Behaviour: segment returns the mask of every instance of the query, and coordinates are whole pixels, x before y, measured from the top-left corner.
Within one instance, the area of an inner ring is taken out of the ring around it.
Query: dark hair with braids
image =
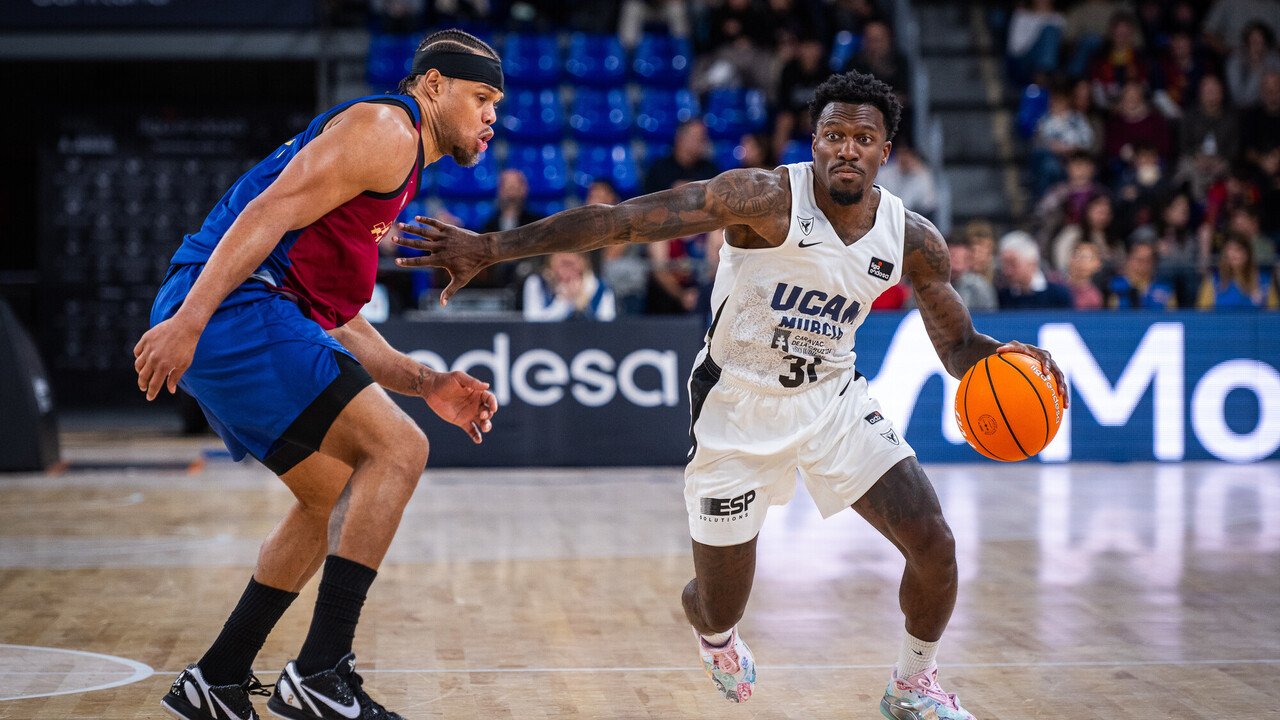
[[[892,87],[872,75],[853,71],[833,75],[817,87],[809,108],[811,117],[816,121],[828,104],[835,102],[854,104],[869,104],[880,110],[884,119],[887,140],[892,140],[896,134],[901,114],[902,106]]]
[[[431,51],[459,52],[482,56],[501,61],[500,57],[496,50],[484,41],[475,36],[461,30],[449,29],[433,33],[425,37],[418,47],[415,54]],[[401,80],[397,88],[397,93],[406,94],[413,88],[421,74],[409,74]]]

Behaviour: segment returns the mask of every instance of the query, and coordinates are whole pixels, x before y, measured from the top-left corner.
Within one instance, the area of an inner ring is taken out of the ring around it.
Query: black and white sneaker
[[[290,661],[283,669],[274,694],[268,702],[268,709],[272,715],[289,720],[404,720],[399,714],[386,710],[383,706],[372,700],[362,688],[363,680],[355,671],[355,656],[349,652],[333,669],[305,677],[299,674],[294,661]]]
[[[197,665],[191,664],[178,676],[161,702],[163,708],[173,716],[182,720],[260,720],[249,699],[249,694],[267,696],[271,694],[253,674],[242,684],[210,686],[204,679]]]

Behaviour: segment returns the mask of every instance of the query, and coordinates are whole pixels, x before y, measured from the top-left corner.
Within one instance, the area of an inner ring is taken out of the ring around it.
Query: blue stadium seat
[[[445,210],[458,217],[466,228],[475,231],[480,231],[495,211],[496,203],[493,199],[486,200],[474,200],[470,201],[462,200],[445,203]]]
[[[861,37],[846,30],[838,33],[834,38],[829,59],[829,69],[833,72],[841,72],[858,51],[861,45]]]
[[[588,189],[594,181],[601,179],[610,181],[623,199],[632,197],[638,192],[640,181],[639,170],[630,146],[624,143],[610,145],[599,145],[581,144],[574,167],[573,181],[580,195],[585,197]]]
[[[738,140],[743,134],[763,131],[767,121],[767,105],[763,92],[757,89],[745,89],[721,88],[713,90],[708,93],[706,112],[704,118],[710,137],[719,140]]]
[[[812,160],[812,152],[811,143],[799,140],[789,140],[784,145],[781,152],[780,159],[781,164],[790,164],[802,162],[806,162]]]
[[[408,74],[412,66],[412,58],[420,39],[418,35],[371,34],[366,67],[366,79],[375,91],[392,90]]]
[[[429,193],[432,189],[443,199],[492,199],[496,193],[498,178],[498,167],[492,152],[487,152],[482,154],[476,166],[472,168],[464,168],[459,166],[448,156],[433,164],[431,173],[424,173],[424,178],[429,178],[430,187],[424,188]]]
[[[741,160],[739,146],[736,140],[731,140],[723,139],[713,141],[713,159],[718,168],[722,171],[738,168]]]
[[[638,82],[645,85],[675,88],[687,86],[693,58],[691,44],[687,39],[655,34],[644,34],[635,49],[632,64],[632,71]]]
[[[618,87],[626,81],[626,53],[617,37],[612,35],[581,33],[573,33],[570,37],[565,66],[565,73],[576,86]]]
[[[509,33],[506,37],[502,54],[503,68],[509,87],[530,88],[550,87],[559,83],[561,67],[557,37],[553,34],[531,34]]]
[[[648,141],[669,144],[673,139],[676,127],[681,123],[700,115],[699,103],[695,95],[687,89],[672,90],[664,88],[644,88],[641,93],[635,123],[640,137]]]
[[[558,144],[531,145],[514,145],[510,145],[506,166],[521,170],[527,177],[529,188],[529,198],[539,200],[564,199],[568,174],[563,153]]]
[[[632,114],[630,104],[625,90],[620,88],[605,90],[601,89],[579,88],[576,92],[571,107],[568,123],[575,138],[588,141],[605,142],[623,140],[629,135],[632,123]]]
[[[537,143],[557,140],[562,137],[565,122],[563,109],[557,89],[547,88],[539,90],[521,89],[512,90],[503,103],[505,112],[499,110],[499,123],[509,134],[511,140],[523,143]]]

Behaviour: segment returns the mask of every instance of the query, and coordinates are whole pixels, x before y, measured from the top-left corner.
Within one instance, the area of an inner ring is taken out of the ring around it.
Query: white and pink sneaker
[[[727,700],[737,703],[744,703],[752,696],[756,677],[756,666],[750,649],[740,637],[735,627],[730,632],[730,637],[722,647],[711,646],[695,631],[706,674],[712,679],[718,690]]]
[[[938,667],[931,665],[923,671],[905,678],[899,678],[895,668],[880,704],[881,713],[890,720],[976,720],[973,715],[961,707],[955,694],[944,692],[937,682]]]

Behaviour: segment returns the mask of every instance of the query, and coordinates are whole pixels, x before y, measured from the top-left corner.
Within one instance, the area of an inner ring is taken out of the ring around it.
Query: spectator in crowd
[[[1222,80],[1214,75],[1205,75],[1200,82],[1197,104],[1186,112],[1181,124],[1180,141],[1180,154],[1186,161],[1198,155],[1216,155],[1228,159],[1234,158],[1239,150],[1240,136],[1236,111],[1228,105]]]
[[[969,269],[994,285],[996,272],[995,253],[996,241],[994,228],[990,222],[982,219],[976,219],[968,222],[963,230],[962,241],[969,249],[970,260]]]
[[[1107,193],[1107,189],[1096,181],[1097,168],[1094,159],[1085,151],[1075,151],[1068,156],[1066,180],[1050,188],[1041,199],[1036,208],[1035,215],[1040,224],[1041,236],[1047,239],[1057,234],[1064,225],[1080,222],[1085,207],[1092,198]]]
[[[1203,309],[1276,309],[1280,308],[1272,272],[1262,271],[1255,261],[1251,243],[1239,236],[1229,236],[1223,245],[1217,267],[1207,274],[1203,284],[1197,306]]]
[[[1243,111],[1240,120],[1240,132],[1245,148],[1245,155],[1256,162],[1262,152],[1280,146],[1280,71],[1269,71],[1264,74],[1260,81],[1259,103]]]
[[[1090,154],[1097,154],[1101,149],[1104,128],[1102,114],[1094,102],[1091,83],[1086,78],[1080,78],[1071,85],[1071,103],[1072,109],[1086,118],[1093,130],[1093,142],[1089,149]]]
[[[1254,22],[1260,22],[1270,29],[1273,36],[1280,31],[1280,3],[1275,0],[1216,0],[1204,20],[1204,33],[1220,52],[1225,54],[1236,46],[1241,39],[1247,26]]]
[[[1063,85],[1055,85],[1050,92],[1049,108],[1047,113],[1039,122],[1036,129],[1035,146],[1031,153],[1034,191],[1037,197],[1042,196],[1052,185],[1066,179],[1065,164],[1068,156],[1077,151],[1089,152],[1094,146],[1095,140],[1094,130],[1087,117],[1072,107],[1070,89]]]
[[[1102,268],[1102,260],[1098,247],[1092,243],[1078,243],[1073,250],[1066,271],[1066,284],[1071,295],[1072,307],[1077,310],[1096,310],[1104,307],[1104,297],[1095,280]]]
[[[1220,177],[1210,185],[1204,199],[1204,223],[1210,228],[1216,231],[1225,231],[1235,209],[1244,206],[1256,206],[1261,200],[1261,191],[1255,181],[1257,177],[1254,166],[1245,162],[1238,162],[1230,167],[1230,172]]]
[[[646,307],[647,314],[669,314],[710,313],[710,291],[718,263],[720,249],[724,241],[723,229],[716,229],[708,232],[661,242],[650,243],[646,247],[650,264],[649,275],[650,281]],[[679,187],[685,181],[678,181],[673,187]]]
[[[994,310],[998,308],[996,291],[989,279],[972,270],[972,250],[964,238],[957,238],[948,243],[951,269],[951,283],[966,306],[971,310],[977,311]]]
[[[1170,180],[1158,155],[1151,145],[1143,143],[1138,145],[1132,162],[1124,164],[1116,181],[1117,215],[1120,227],[1126,229],[1151,222],[1151,210],[1159,199],[1170,191]]]
[[[1261,185],[1260,190],[1260,199],[1258,205],[1262,232],[1270,238],[1277,248],[1280,248],[1280,145],[1273,145],[1268,149],[1257,154],[1256,161]]]
[[[747,133],[740,138],[738,146],[741,150],[741,156],[738,163],[739,168],[750,168],[771,169],[777,166],[776,157],[771,142],[766,135],[758,133]]]
[[[631,316],[643,314],[649,279],[649,263],[647,259],[647,247],[633,244],[608,245],[600,251],[600,275],[606,285],[613,291],[619,315]],[[620,201],[620,197],[613,185],[608,180],[596,180],[589,187],[584,203],[588,205],[596,204],[613,205]]]
[[[694,181],[708,179],[718,174],[719,169],[710,159],[712,147],[704,123],[699,119],[695,118],[682,123],[677,130],[671,155],[658,159],[651,164],[645,176],[644,190],[646,194],[670,188],[679,180]]]
[[[1066,286],[1048,280],[1041,267],[1039,246],[1027,232],[1013,231],[1000,238],[999,253],[1002,283],[998,290],[998,301],[1001,309],[1027,309],[1072,308],[1072,297]]]
[[[896,50],[893,34],[888,24],[880,20],[875,20],[868,23],[864,29],[861,47],[851,59],[844,71],[853,70],[872,74],[896,90],[901,100],[905,100],[908,93],[908,67],[905,57]]]
[[[783,67],[779,80],[777,94],[777,108],[773,136],[773,147],[781,148],[791,139],[807,139],[814,125],[809,115],[808,106],[818,85],[827,79],[831,73],[826,64],[825,49],[821,41],[814,35],[800,40],[795,54]]]
[[[1233,209],[1229,220],[1228,229],[1229,235],[1239,238],[1249,244],[1252,250],[1252,255],[1258,267],[1268,269],[1276,264],[1277,252],[1274,240],[1261,232],[1260,215],[1258,205],[1243,205]]]
[[[593,274],[587,255],[578,253],[555,253],[547,257],[543,272],[530,275],[524,282],[523,318],[530,321],[590,320],[611,321],[616,317],[615,299],[611,290]]]
[[[1247,25],[1243,33],[1241,46],[1233,50],[1226,63],[1226,73],[1233,101],[1239,107],[1246,107],[1256,104],[1260,98],[1262,77],[1267,73],[1280,71],[1280,56],[1276,49],[1276,37],[1273,30],[1261,22],[1254,22]]]
[[[1112,308],[1160,310],[1168,309],[1174,305],[1174,295],[1170,287],[1157,280],[1156,271],[1157,258],[1154,246],[1146,242],[1135,244],[1126,255],[1123,267],[1123,272],[1112,276],[1108,285],[1108,306]]]
[[[370,0],[369,9],[375,25],[379,31],[386,33],[413,33],[421,30],[426,5],[425,0]]]
[[[775,33],[769,12],[752,0],[724,0],[719,4],[711,8],[708,17],[707,43],[696,61],[692,86],[697,93],[716,87],[768,87],[772,78],[772,49]]]
[[[1173,291],[1178,308],[1194,308],[1200,283],[1208,264],[1209,232],[1197,232],[1191,221],[1191,201],[1185,190],[1168,194],[1157,206],[1154,222],[1137,228],[1129,239],[1131,245],[1143,242],[1153,243],[1158,261],[1155,275]]]
[[[1022,2],[1014,9],[1009,27],[1006,54],[1011,76],[1019,85],[1031,82],[1054,71],[1057,66],[1066,19],[1055,9],[1053,0],[1030,0],[1030,2]]]
[[[935,212],[938,207],[938,197],[932,169],[924,161],[911,145],[904,143],[899,143],[894,146],[889,162],[877,173],[877,183],[899,197],[907,207],[927,216]]]
[[[1145,84],[1147,80],[1147,65],[1141,51],[1141,35],[1135,18],[1126,11],[1114,15],[1109,26],[1107,42],[1094,59],[1089,71],[1089,76],[1092,81],[1095,101],[1100,107],[1111,108],[1118,100],[1125,86],[1131,83]]]
[[[1104,132],[1104,153],[1114,161],[1132,162],[1138,144],[1152,145],[1162,162],[1171,162],[1173,155],[1173,136],[1168,123],[1159,113],[1154,111],[1147,98],[1145,86],[1139,81],[1135,80],[1125,84],[1108,118]]]
[[[1162,49],[1153,65],[1152,86],[1155,91],[1154,101],[1162,113],[1169,117],[1180,117],[1184,109],[1192,106],[1197,100],[1201,80],[1204,76],[1218,72],[1218,64],[1211,54],[1197,44],[1191,32],[1180,30],[1172,35],[1167,46]]]
[[[1115,258],[1123,254],[1124,246],[1123,239],[1114,226],[1114,217],[1113,208],[1109,195],[1099,194],[1089,200],[1079,222],[1069,224],[1060,231],[1051,244],[1051,261],[1053,269],[1061,272],[1065,270],[1075,247],[1082,243],[1090,243],[1096,246],[1104,263],[1109,263]]]
[[[1070,49],[1066,67],[1067,75],[1072,78],[1080,78],[1086,75],[1094,58],[1103,46],[1111,20],[1116,14],[1127,10],[1125,3],[1119,0],[1084,0],[1068,10],[1066,14],[1065,34]]]
[[[482,232],[488,233],[508,230],[537,221],[542,217],[530,211],[526,206],[528,195],[528,184],[527,179],[522,170],[511,168],[500,171],[497,191],[495,212],[484,225]]]
[[[692,26],[688,3],[684,0],[623,0],[619,16],[618,37],[625,48],[630,49],[637,45],[643,33],[653,29],[653,26],[662,26],[661,30],[666,34],[682,38],[690,38]]]
[[[827,26],[829,30],[828,44],[840,31],[846,31],[858,36],[862,35],[866,25],[872,21],[883,19],[874,0],[834,0],[828,6]]]

